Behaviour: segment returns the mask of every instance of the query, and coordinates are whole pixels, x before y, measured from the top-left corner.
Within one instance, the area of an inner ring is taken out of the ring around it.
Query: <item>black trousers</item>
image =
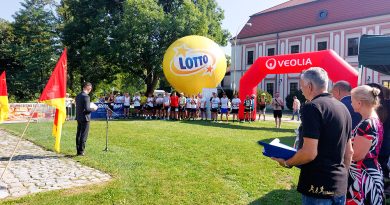
[[[89,130],[89,121],[78,121],[77,131],[76,138],[76,144],[77,154],[80,154],[84,152]]]
[[[389,178],[389,168],[388,170],[387,164],[389,160],[389,156],[383,156],[381,154],[378,158],[378,160],[381,166],[383,173],[384,177]]]

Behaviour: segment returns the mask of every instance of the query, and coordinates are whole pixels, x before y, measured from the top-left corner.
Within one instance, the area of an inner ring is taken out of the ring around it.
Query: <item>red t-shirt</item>
[[[179,103],[179,97],[177,96],[171,96],[171,105],[170,103],[171,107],[178,107]]]

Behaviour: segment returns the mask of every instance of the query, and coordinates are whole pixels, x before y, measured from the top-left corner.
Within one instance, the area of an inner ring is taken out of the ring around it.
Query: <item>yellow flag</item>
[[[0,122],[2,122],[8,118],[9,107],[7,89],[6,81],[6,77],[5,70],[0,76]]]

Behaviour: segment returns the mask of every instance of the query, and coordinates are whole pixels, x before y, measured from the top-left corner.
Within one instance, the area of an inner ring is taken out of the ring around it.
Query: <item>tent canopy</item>
[[[378,35],[363,35],[360,40],[359,55],[358,54],[359,64],[381,73],[385,74],[390,75],[390,36]]]

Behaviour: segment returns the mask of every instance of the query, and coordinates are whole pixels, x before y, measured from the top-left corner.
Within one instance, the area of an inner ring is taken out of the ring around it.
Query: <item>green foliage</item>
[[[102,0],[62,0],[58,9],[58,13],[61,20],[61,24],[60,28],[62,41],[68,49],[68,61],[69,85],[72,90],[79,90],[85,81],[91,82],[96,85],[103,80],[107,82],[114,80],[118,71],[118,65],[111,63],[110,48],[110,35],[113,31],[113,29],[119,22],[122,5],[120,1]]]
[[[222,28],[223,12],[214,0],[118,0],[60,0],[58,7],[55,0],[25,0],[22,4],[22,9],[14,15],[15,22],[10,23],[0,19],[0,69],[7,69],[10,95],[17,101],[23,101],[36,100],[46,83],[64,47],[68,47],[68,92],[73,95],[79,92],[83,83],[87,81],[92,83],[96,91],[95,97],[114,87],[118,90],[133,92],[140,90],[150,93],[159,86],[164,89],[170,89],[169,85],[163,77],[162,66],[163,55],[170,44],[179,38],[189,35],[200,35],[208,37],[220,44],[225,45],[230,34]]]
[[[146,93],[151,93],[157,86],[158,82],[163,75],[162,68],[162,62],[164,54],[169,45],[179,38],[189,35],[202,35],[210,38],[223,45],[226,45],[229,34],[226,30],[222,30],[221,26],[223,18],[223,11],[219,8],[214,0],[192,1],[173,0],[167,1],[162,0],[158,1],[150,0],[129,0],[124,3],[124,9],[121,22],[111,36],[112,55],[116,63],[121,66],[123,72],[129,72],[143,79],[146,85]]]
[[[105,95],[108,93],[117,92],[127,92],[133,95],[133,94],[137,92],[141,92],[145,90],[145,84],[137,78],[136,78],[129,73],[120,73],[115,76],[115,80],[110,82],[103,80],[96,85],[97,89],[95,89],[94,94],[93,92],[94,96],[98,96]]]
[[[58,58],[58,54],[62,51],[60,47],[62,47],[58,37],[58,33],[56,33],[57,21],[51,7],[56,3],[52,0],[27,0],[22,3],[22,8],[14,15],[15,21],[11,24],[12,28],[12,37],[5,47],[7,47],[7,53],[10,66],[6,65],[7,72],[9,93],[14,96],[19,101],[23,101],[36,99],[37,94],[41,93],[45,85],[48,80]]]
[[[144,121],[111,121],[109,127],[109,152],[102,151],[105,145],[105,121],[91,121],[90,132],[86,146],[86,157],[71,157],[85,165],[91,166],[110,174],[113,178],[110,182],[98,185],[54,191],[44,192],[26,197],[8,200],[4,204],[54,204],[58,205],[81,204],[135,204],[259,204],[266,205],[287,204],[291,205],[300,204],[300,195],[295,189],[298,180],[299,172],[298,168],[287,169],[280,166],[274,161],[262,155],[262,149],[256,142],[260,140],[269,141],[274,138],[280,138],[281,142],[292,145],[294,141],[294,130],[298,125],[294,123],[283,123],[283,129],[274,129],[274,121],[258,122],[245,124],[229,123],[214,123],[198,121]],[[52,151],[54,140],[51,135],[52,123],[40,123],[31,123],[25,138]],[[64,124],[61,148],[64,155],[72,156],[76,153],[74,140],[77,122],[73,121],[68,121]],[[17,133],[21,133],[25,125],[19,122],[18,124],[1,124],[1,128],[9,129]]]
[[[1,73],[6,70],[15,70],[19,65],[15,58],[15,56],[11,49],[11,46],[14,39],[14,35],[13,35],[11,23],[5,20],[1,19],[0,20],[0,73]],[[12,94],[15,89],[15,88],[11,86],[12,87],[8,86],[8,92]],[[10,103],[15,101],[15,96],[11,94],[9,98]],[[13,78],[12,77],[12,74],[8,73],[8,71],[7,72],[7,78],[8,78],[7,82],[9,85],[9,77]]]
[[[225,55],[227,62],[227,67],[228,69],[231,65],[231,57],[230,56],[225,54]]]
[[[302,105],[306,100],[306,99],[303,94],[301,90],[298,90],[298,91],[290,93],[290,94],[286,96],[285,101],[286,99],[286,103],[287,109],[288,107],[291,111],[293,108],[292,109],[293,104],[293,97],[296,96],[297,96],[297,98],[301,103]]]
[[[267,104],[270,104],[272,100],[272,95],[270,94],[266,91],[264,91],[260,89],[258,89],[257,92],[257,102],[261,101],[260,100],[261,95],[264,95],[265,93],[265,99]]]

